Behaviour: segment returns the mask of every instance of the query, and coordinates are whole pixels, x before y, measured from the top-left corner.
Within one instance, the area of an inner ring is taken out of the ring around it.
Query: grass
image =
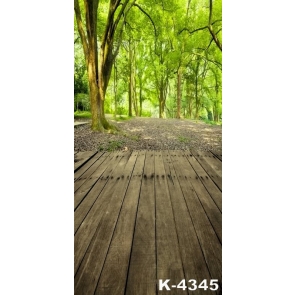
[[[200,119],[207,124],[214,125],[222,125],[222,122],[217,122],[206,119]]]
[[[119,140],[110,140],[107,144],[106,146],[98,146],[98,150],[101,151],[106,151],[111,152],[121,148],[123,146],[124,142],[125,141]]]
[[[124,133],[123,136],[130,139],[135,141],[139,141],[140,140],[140,136],[138,135],[133,135],[126,133]]]
[[[110,120],[121,121],[125,121],[130,119],[133,117],[129,117],[125,115],[117,115],[115,119],[113,116],[114,115],[106,114],[106,119]],[[79,111],[74,112],[74,118],[87,118],[91,119],[91,112],[89,111],[83,111],[77,110]]]
[[[91,112],[89,111],[81,111],[77,110],[79,111],[74,112],[74,118],[87,118],[91,119]]]
[[[111,118],[116,121],[125,121],[130,119],[133,117],[124,116],[118,115],[120,116],[117,115],[115,119],[115,117]]]
[[[138,141],[140,140],[140,136],[136,135],[132,135],[128,137],[133,140]]]
[[[179,135],[178,139],[180,142],[185,143],[189,143],[190,141],[190,139],[186,137],[180,136]]]
[[[100,151],[105,151],[112,152],[118,150],[119,150],[126,145],[126,143],[124,139],[119,139],[117,140],[110,140],[106,143],[99,145],[97,149]],[[126,138],[136,141],[138,141],[140,140],[140,136],[126,133],[124,132],[111,132],[111,133],[120,135],[125,137]]]

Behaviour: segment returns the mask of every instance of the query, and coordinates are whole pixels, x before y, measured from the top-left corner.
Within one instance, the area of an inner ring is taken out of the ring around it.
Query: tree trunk
[[[198,92],[198,75],[200,63],[200,59],[198,59],[195,72],[195,109],[196,107],[195,116],[195,120],[198,120],[199,118],[200,101],[200,98]]]
[[[131,77],[132,83],[132,94],[133,104],[136,117],[137,116],[139,115],[138,108],[138,104],[136,92],[136,78],[134,72],[135,74],[135,63],[132,63],[133,66],[132,67]]]
[[[168,83],[169,82],[168,78],[168,74],[166,72],[165,76],[162,76],[159,85],[159,93],[158,91],[159,97],[159,118],[166,118],[165,109],[166,99],[167,95]]]
[[[97,77],[98,73],[97,68],[97,61],[95,47],[96,49],[96,47],[93,41],[89,45],[88,66],[88,75],[90,94],[91,111],[92,117],[92,123],[91,128],[92,130],[103,131],[103,126],[101,118],[101,111],[100,107],[101,103],[100,102],[99,91],[97,83]]]
[[[188,80],[186,80],[186,93],[188,109],[188,115],[191,120],[192,117],[192,98],[190,85]]]
[[[134,42],[132,48],[132,69],[133,89],[133,94],[134,106],[135,114],[138,118],[139,113],[138,108],[138,100],[136,90],[136,50],[135,52],[136,45],[136,41],[132,41]]]
[[[138,106],[138,101],[136,93],[136,78],[133,72],[133,95],[134,105],[135,115],[137,116],[139,115]],[[134,71],[135,73],[135,70]]]
[[[198,77],[196,74],[195,83],[195,106],[196,110],[195,115],[195,119],[198,120],[199,118],[200,105],[201,103],[198,91]]]
[[[214,116],[214,120],[215,122],[219,122],[219,117],[217,112],[215,112]]]
[[[188,115],[191,120],[192,116],[192,108],[193,110],[192,101],[192,96],[190,91],[192,90],[189,87],[189,83],[187,83],[186,92],[187,101],[188,111]]]
[[[208,119],[209,121],[213,121],[213,117],[212,112],[211,110],[207,109]]]
[[[162,100],[159,105],[159,118],[164,118],[164,106]]]
[[[142,114],[142,85],[141,78],[139,78],[139,88],[140,86],[139,91],[139,104],[140,102],[139,115],[141,118]]]
[[[179,67],[177,74],[177,113],[176,118],[179,119],[180,119],[181,107],[181,84],[182,74],[181,67]]]
[[[161,79],[161,83],[160,87],[159,91],[160,89],[159,95],[160,93],[159,102],[159,118],[163,118],[164,108],[163,104],[164,98],[164,90],[163,79]]]
[[[99,75],[98,84],[98,98],[99,114],[100,118],[99,119],[103,129],[110,129],[115,128],[115,127],[109,124],[105,117],[104,108],[105,95],[109,80],[110,76],[109,74],[101,74]],[[103,53],[103,49],[100,55],[99,65],[100,73],[102,73],[102,69],[107,68],[109,72],[109,65],[106,60],[102,58]]]
[[[128,116],[131,117],[132,115],[132,93],[133,88],[132,83],[133,82],[132,75],[132,56],[131,43],[131,39],[129,39],[129,87],[128,92],[129,98],[128,103],[129,101],[129,109]]]
[[[131,117],[132,117],[132,87],[131,83],[132,84],[131,80],[129,80],[129,84],[128,97],[129,98],[128,101],[129,107],[128,116]]]
[[[99,101],[99,94],[98,89],[96,83],[91,83],[90,88],[90,100],[91,110],[92,120],[91,129],[93,130],[97,130],[101,131],[103,130],[103,126],[101,121],[100,118],[101,111]]]
[[[114,103],[115,105],[114,114],[115,119],[117,115],[117,68],[116,63],[115,61],[114,68]]]

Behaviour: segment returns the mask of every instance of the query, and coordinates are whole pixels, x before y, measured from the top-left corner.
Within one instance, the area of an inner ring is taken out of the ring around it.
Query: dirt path
[[[222,126],[209,125],[199,121],[198,123],[192,120],[186,120],[150,118],[133,118],[129,120],[116,122],[116,121],[109,119],[111,123],[117,126],[121,131],[117,134],[100,133],[91,131],[90,124],[78,126],[74,128],[74,147],[75,151],[103,150],[108,151],[128,149],[130,150],[139,149],[152,149],[156,150],[175,149],[179,149],[186,150],[192,148],[203,150],[209,150],[221,152],[222,148]]]

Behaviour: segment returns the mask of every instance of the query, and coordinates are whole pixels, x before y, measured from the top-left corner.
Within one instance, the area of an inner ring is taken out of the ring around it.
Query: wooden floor
[[[74,177],[74,209],[74,239],[75,255],[74,259],[75,295],[107,295],[202,294],[221,294],[222,276],[221,256],[222,232],[222,154],[197,151],[176,151],[171,151],[93,152],[75,152]],[[198,289],[194,291],[171,288],[171,285],[177,285],[182,279],[186,280],[187,287],[191,287],[188,281],[193,278],[199,283],[206,279],[209,287],[210,278],[218,280],[219,287],[217,291]],[[172,291],[159,291],[159,279],[170,279],[169,285]]]

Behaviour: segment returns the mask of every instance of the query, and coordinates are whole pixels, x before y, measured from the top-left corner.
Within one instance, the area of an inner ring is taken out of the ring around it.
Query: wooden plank
[[[212,168],[222,179],[222,162],[215,156],[210,152],[203,151],[199,151],[197,152],[199,156],[199,157],[203,157],[203,158]]]
[[[94,203],[89,210],[87,214],[81,223],[75,234],[75,242],[74,240],[75,248],[75,274],[90,243],[90,242],[103,215],[106,211],[106,209],[112,196],[112,188],[116,186],[117,179],[122,170],[125,166],[130,156],[130,153],[124,155],[121,151],[118,156],[120,159],[117,165],[118,169],[114,170],[111,176],[105,176],[108,180],[108,186],[104,186],[102,191],[96,199]],[[85,199],[81,205],[78,208],[87,200]],[[76,215],[75,217],[75,224],[76,222]]]
[[[207,173],[200,164],[190,152],[184,151],[184,153],[186,156],[192,167],[196,173],[199,179],[207,190],[217,206],[222,213],[222,194],[220,190],[212,180]]]
[[[103,155],[98,159],[96,159],[95,164],[90,167],[87,170],[83,175],[74,182],[74,190],[75,194],[81,186],[87,183],[87,181],[90,181],[91,179],[96,180],[99,178],[102,173],[109,165],[108,165],[111,160],[118,155],[118,152],[114,153],[106,153]],[[93,160],[91,158],[91,160],[89,162]],[[79,169],[78,172],[80,171]]]
[[[163,151],[162,154],[168,185],[175,221],[179,244],[186,282],[192,278],[199,282],[203,281],[205,279],[209,282],[211,278],[203,253],[190,216],[185,199],[182,192],[174,167],[168,151]],[[196,294],[202,295],[204,291],[202,289],[198,289],[194,291],[187,290],[189,294]],[[217,294],[214,292],[210,291],[210,294]]]
[[[222,178],[211,166],[201,155],[200,152],[192,149],[191,152],[196,159],[207,173],[215,184],[216,184],[221,191],[222,191]]]
[[[156,287],[156,255],[155,232],[155,206],[154,183],[154,151],[147,151],[145,161],[144,172],[142,181],[135,227],[132,249],[130,260],[127,284],[126,289],[126,294],[131,295],[144,294],[155,295],[157,294]]]
[[[76,192],[75,197],[75,204],[79,205],[74,211],[74,232],[76,233],[81,224],[91,208],[96,201],[100,194],[103,189],[109,180],[115,178],[112,174],[115,170],[117,166],[123,158],[124,164],[125,160],[127,159],[123,157],[122,153],[116,152],[112,153],[108,156],[109,161],[105,161],[101,169],[100,175],[94,172],[95,175],[94,180],[97,179],[94,185],[89,192],[83,187],[80,195],[77,194],[81,191]],[[77,202],[83,198],[83,201],[80,203]],[[85,198],[83,197],[85,193]]]
[[[221,162],[222,160],[222,153],[221,152],[211,151],[210,151],[213,155],[217,157]]]
[[[89,124],[89,122],[74,122],[74,127],[81,125]]]
[[[169,192],[167,181],[167,177],[165,173],[164,165],[161,151],[155,153],[155,186],[156,208],[156,232],[157,266],[157,280],[163,279],[162,280],[170,279],[170,284],[177,285],[184,277],[183,267],[180,252],[173,212]],[[173,290],[173,294],[188,294],[187,290],[177,289],[179,288]],[[161,291],[161,294],[171,294],[171,290],[166,290]]]
[[[106,169],[107,165],[106,164],[102,165],[101,164],[108,158],[107,162],[108,161],[113,157],[113,153],[106,153],[99,158],[100,159],[95,158],[95,156],[90,160],[87,162],[92,162],[93,159],[93,164],[89,167],[88,168],[74,183],[74,192],[76,193],[78,189],[88,181],[90,180],[94,181],[92,186],[95,182],[99,177],[100,176],[96,175],[97,173],[93,175],[96,171],[101,172],[102,172]],[[82,168],[77,171],[78,172],[84,168],[88,164],[85,164]]]
[[[145,151],[139,153],[126,194],[111,243],[99,280],[95,294],[99,295],[104,294],[109,294],[124,295],[126,283],[133,237],[136,215],[138,207],[138,202],[140,193],[141,183],[145,159]],[[113,293],[105,293],[110,291]]]
[[[183,156],[175,151],[169,151],[170,157],[172,161],[181,189],[185,198],[188,209],[199,241],[212,279],[217,279],[220,284],[221,280],[222,270],[221,263],[221,246],[220,242],[200,201],[195,192],[193,187],[188,179],[183,173],[186,169],[183,165],[184,160]]]
[[[114,155],[114,156],[110,162],[108,162],[108,166],[106,170],[105,170],[92,188],[91,190],[76,209],[74,213],[74,232],[76,233],[80,226],[83,221],[94,204],[102,191],[109,180],[114,178],[113,174],[116,168],[119,164],[119,163],[123,164],[127,161],[126,158],[121,155]]]
[[[93,294],[95,290],[106,256],[114,231],[122,205],[135,163],[137,159],[138,151],[131,154],[126,152],[124,158],[127,158],[127,163],[123,165],[119,164],[114,174],[114,178],[109,180],[103,191],[79,228],[75,236],[75,264],[74,268],[76,272],[75,281],[75,294]]]
[[[74,173],[74,181],[78,180],[80,177],[85,179],[86,178],[84,174],[100,157],[104,154],[103,152],[99,152],[95,154],[86,164],[81,167],[82,168],[76,171],[78,172]]]
[[[157,288],[156,283],[151,283],[145,284],[141,283],[140,285],[136,285],[136,283],[133,283],[128,289],[125,294],[128,295],[137,295],[141,294],[148,295],[152,295],[157,294]],[[109,294],[111,294],[110,292]],[[107,293],[106,295],[108,295]]]
[[[74,155],[74,172],[75,172],[80,168],[90,159],[98,152],[95,151],[87,151],[83,152],[78,152],[78,153]]]
[[[211,223],[213,228],[217,235],[220,242],[222,242],[222,216],[221,212],[213,200],[201,181],[197,176],[195,172],[188,161],[184,152],[178,151],[174,151],[173,154],[175,154],[179,157],[177,157],[181,163],[181,172],[178,171],[178,175],[181,180],[184,178],[186,181],[190,183],[195,192],[199,202],[202,204],[203,208]],[[178,166],[177,162],[176,163]]]
[[[89,219],[88,213],[94,214],[94,210],[99,210],[100,203],[105,201],[104,199],[98,200],[101,197],[102,191],[105,195],[105,187],[108,182],[112,180],[112,185],[114,185],[116,181],[116,169],[126,165],[127,162],[130,155],[130,153],[126,154],[122,152],[109,153],[114,156],[112,158],[107,164],[106,162],[107,168],[102,174],[91,190],[83,200],[74,213],[74,230],[75,234],[76,234],[87,215]]]

